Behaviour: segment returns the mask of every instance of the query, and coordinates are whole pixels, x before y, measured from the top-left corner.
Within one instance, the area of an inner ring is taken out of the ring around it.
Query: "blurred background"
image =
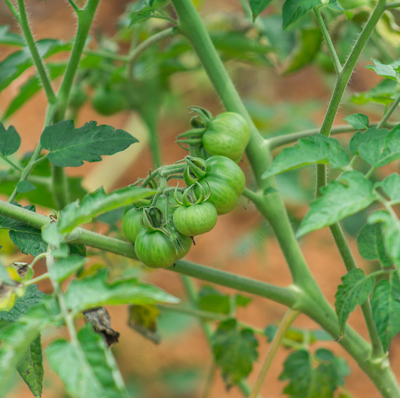
[[[125,93],[122,64],[116,59],[104,59],[89,52],[101,51],[116,55],[127,53],[133,36],[139,42],[168,26],[168,21],[153,19],[129,28],[129,13],[135,3],[102,0],[91,31],[91,39],[82,61],[84,67],[77,80],[85,95],[79,106],[70,106],[69,115],[78,127],[92,120],[126,130],[140,141],[127,150],[97,163],[88,163],[78,168],[67,168],[67,175],[73,179],[77,197],[102,185],[108,190],[127,185],[146,175],[154,167],[149,144],[149,129],[157,130],[163,164],[171,164],[188,154],[173,141],[177,135],[190,128],[189,105],[205,107],[215,115],[223,111],[221,103],[186,42],[177,36],[147,50],[135,64],[136,92]],[[233,80],[258,128],[265,137],[315,128],[321,124],[335,81],[332,64],[311,12],[283,32],[280,11],[283,2],[274,0],[253,27],[239,1],[225,0],[196,0],[196,5],[207,26]],[[119,342],[112,348],[132,398],[234,398],[243,396],[237,387],[226,391],[219,371],[212,372],[212,355],[197,318],[163,309],[156,323],[162,342],[158,346],[127,326],[128,307],[109,307],[113,328],[121,334]],[[243,196],[234,211],[219,218],[217,225],[211,232],[198,237],[187,258],[191,261],[282,286],[291,283],[284,259],[269,227]],[[350,83],[336,121],[341,125],[345,116],[358,112],[367,113],[371,121],[379,121],[394,92],[394,88],[382,86],[380,78],[372,71],[365,68],[373,57],[387,63],[399,58],[400,30],[394,18],[386,16],[371,39]],[[42,131],[46,106],[45,94],[39,92],[22,104],[14,101],[35,75],[33,68],[29,68],[0,93],[0,109],[5,125],[13,124],[23,139],[18,158],[34,149]],[[308,235],[301,240],[301,246],[314,276],[331,303],[345,269],[328,228]],[[65,0],[27,0],[26,4],[36,40],[50,38],[67,42],[75,35],[76,23],[72,9]],[[110,266],[113,276],[136,276],[157,285],[186,302],[185,291],[179,275],[165,270],[148,271],[137,262],[113,255],[96,253],[88,267]],[[294,228],[298,226],[314,195],[314,168],[308,167],[278,176],[279,188],[285,200]],[[326,14],[340,58],[344,60],[367,15],[368,2],[357,0],[345,3],[356,15],[348,23],[345,16],[329,10]],[[262,330],[281,319],[285,311],[284,306],[259,298],[238,309],[238,319]],[[337,343],[319,340],[313,347],[325,347],[346,358],[351,369],[346,385],[347,396],[371,398],[380,397],[374,386]],[[263,397],[280,397],[285,383],[278,380],[288,350],[280,348],[261,391]],[[370,272],[377,264],[363,260],[358,254],[355,238],[371,209],[344,220],[343,224],[360,267]],[[100,89],[126,96],[121,110],[113,114],[93,104],[93,98]],[[120,229],[121,211],[98,218],[96,231],[123,238]],[[61,384],[45,363],[44,398],[65,398]],[[24,198],[37,203],[38,212],[50,215],[52,206],[48,190],[45,185]],[[7,231],[0,229],[0,241],[5,263],[26,260],[9,240]],[[54,74],[54,85],[60,85],[59,71],[68,54],[61,52],[48,58],[48,67]],[[20,30],[5,4],[0,1],[0,25],[17,34]],[[258,334],[259,358],[249,378],[250,384],[254,382],[268,345],[267,337]],[[400,378],[400,338],[395,338],[391,344],[390,357],[394,371]],[[7,397],[24,398],[32,395],[16,373],[15,382]],[[362,315],[359,308],[350,316],[350,324],[367,338]],[[294,326],[317,330],[317,325],[301,315]],[[67,332],[48,329],[43,337],[43,344]],[[3,45],[0,49],[0,62],[19,48]],[[248,162],[244,157],[240,165],[246,174],[249,188],[253,183]],[[0,194],[7,195],[13,187],[13,182],[0,180]],[[337,136],[348,151],[349,133]],[[399,170],[396,162],[378,173]],[[38,287],[47,293],[51,286],[44,281]],[[222,294],[234,294],[230,289],[217,288]],[[37,267],[38,275],[46,270],[43,263]],[[208,284],[197,281],[199,290]]]

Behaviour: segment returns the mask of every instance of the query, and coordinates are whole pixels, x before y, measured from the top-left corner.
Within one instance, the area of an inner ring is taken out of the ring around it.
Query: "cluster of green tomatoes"
[[[123,231],[128,240],[134,244],[136,255],[141,262],[152,268],[165,268],[170,266],[189,252],[195,236],[209,232],[216,224],[218,215],[226,214],[234,208],[245,187],[245,176],[238,163],[242,157],[250,136],[250,130],[245,120],[238,114],[230,112],[223,113],[213,118],[210,112],[200,108],[194,108],[198,115],[192,119],[192,129],[178,136],[178,143],[188,145],[191,155],[172,165],[162,166],[149,174],[146,179],[141,179],[134,184],[155,189],[155,194],[126,208],[122,224]],[[168,184],[170,180],[183,180],[187,187],[172,186]]]

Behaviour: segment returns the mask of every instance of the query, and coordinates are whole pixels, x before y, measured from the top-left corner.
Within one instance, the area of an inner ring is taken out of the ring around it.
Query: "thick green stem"
[[[320,12],[319,7],[314,7],[313,10],[315,14],[318,23],[327,46],[337,74],[341,72],[342,68],[342,66],[335,49],[328,31],[322,16]]]
[[[258,375],[257,380],[251,393],[249,398],[256,398],[261,388],[267,373],[271,365],[276,353],[292,323],[296,319],[300,312],[290,309],[285,313],[285,314],[272,341],[262,365],[261,369]]]
[[[370,36],[385,10],[385,4],[386,0],[379,0],[374,10],[370,16],[355,44],[342,70],[338,75],[332,96],[322,125],[319,133],[325,136],[329,137],[340,104],[345,90],[361,53]],[[325,185],[327,181],[326,176],[326,165],[318,165],[317,168],[317,194],[321,187]]]
[[[54,123],[58,122],[64,119],[67,107],[69,95],[86,41],[95,13],[100,0],[88,0],[84,8],[76,10],[78,18],[78,28],[70,58],[67,67],[61,86],[58,92],[58,105],[57,110],[54,116]],[[63,169],[56,166],[54,166],[52,175],[53,183],[53,193],[54,199],[59,208],[62,208],[69,203],[68,192],[68,182],[65,176]]]
[[[50,82],[50,80],[45,69],[42,59],[36,46],[36,44],[30,29],[28,20],[25,8],[24,0],[18,0],[19,14],[19,21],[33,60],[38,72],[39,76],[47,97],[49,103],[53,105],[56,101],[56,97]]]
[[[372,315],[372,309],[369,301],[368,300],[361,305],[362,311],[365,319],[369,334],[372,346],[372,350],[371,357],[373,360],[378,358],[382,358],[384,355],[382,344],[377,330],[375,322]],[[329,227],[333,236],[347,270],[347,272],[358,268],[347,241],[343,231],[339,223],[337,223]]]

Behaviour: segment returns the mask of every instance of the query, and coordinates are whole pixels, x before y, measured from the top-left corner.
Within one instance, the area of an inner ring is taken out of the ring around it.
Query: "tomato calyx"
[[[187,164],[184,171],[184,179],[190,183],[190,185],[194,184],[197,181],[202,179],[206,176],[207,172],[207,168],[206,163],[203,159],[196,157],[186,156],[185,160]]]
[[[200,204],[206,201],[210,197],[211,191],[210,187],[207,181],[206,182],[208,188],[208,192],[206,193],[202,185],[196,182],[187,188],[184,192],[182,196],[182,201],[177,196],[177,188],[175,191],[175,198],[176,202],[183,206],[187,206],[186,207]],[[199,188],[198,189],[198,193],[196,193],[195,187]]]
[[[162,232],[167,233],[165,229],[163,226],[164,222],[164,218],[161,210],[156,207],[152,207],[150,208],[144,208],[141,220],[142,225],[147,231],[152,232],[158,231]]]

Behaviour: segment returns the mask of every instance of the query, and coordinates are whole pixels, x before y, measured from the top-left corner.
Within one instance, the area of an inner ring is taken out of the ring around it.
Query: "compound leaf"
[[[253,23],[254,22],[258,15],[267,8],[267,7],[271,2],[271,0],[249,0],[250,7],[252,12],[253,19]]]
[[[80,279],[76,279],[71,282],[65,295],[65,298],[68,306],[72,311],[77,312],[96,307],[106,305],[137,304],[151,304],[159,302],[170,303],[178,303],[178,299],[155,286],[139,282],[135,279],[121,280],[111,283],[107,282],[109,270],[105,268],[99,271],[95,274]]]
[[[369,125],[369,119],[366,115],[359,113],[355,114],[352,114],[343,119],[353,127],[357,129],[362,130],[368,129]]]
[[[68,233],[81,224],[89,222],[98,215],[127,205],[156,193],[156,191],[138,187],[127,187],[112,191],[108,195],[102,187],[97,190],[84,196],[81,201],[77,200],[74,202],[68,204],[61,212],[59,218],[58,226],[61,233]]]
[[[313,8],[322,4],[320,0],[286,0],[283,6],[282,12],[283,22],[283,28],[285,29],[294,22]]]
[[[252,331],[248,329],[239,329],[235,319],[230,319],[219,324],[212,337],[212,343],[214,355],[216,363],[222,370],[222,376],[226,384],[227,389],[235,385],[244,378],[246,378],[251,371],[253,362],[257,360],[258,356],[257,349],[258,343]]]
[[[64,120],[47,127],[46,127],[41,136],[40,142],[44,149],[49,151],[48,157],[51,163],[60,167],[77,167],[82,165],[85,160],[89,162],[101,161],[103,155],[111,155],[124,150],[134,143],[139,141],[125,131],[118,129],[114,129],[112,126],[104,125],[97,126],[97,122],[92,121],[79,128],[75,128],[73,120]]]
[[[400,311],[400,282],[396,272],[391,275],[389,280],[381,280],[377,285],[371,298],[372,309],[373,315],[384,350],[387,351],[392,339],[400,330],[400,318],[398,315]]]
[[[17,370],[31,391],[35,398],[41,398],[42,391],[43,373],[44,375],[43,366],[43,360],[41,340],[40,335],[37,339],[31,342],[26,352],[21,361],[17,366]]]
[[[22,253],[27,254],[31,254],[32,256],[36,256],[47,251],[47,244],[42,240],[41,235],[41,231],[33,227],[22,224],[15,224],[13,228],[9,233],[10,238],[15,245],[20,249]]]
[[[357,171],[345,172],[336,180],[331,182],[325,187],[321,189],[322,196],[311,203],[310,208],[303,220],[297,232],[297,236],[299,237],[313,231],[333,224],[352,214],[356,213],[370,205],[375,199],[372,190],[372,182],[365,178],[363,174]]]
[[[230,310],[230,300],[229,296],[221,293],[212,287],[210,286],[205,286],[199,291],[198,298],[198,305],[201,310],[225,314],[229,314]]]
[[[263,178],[278,174],[287,171],[313,164],[328,164],[334,168],[343,167],[349,163],[349,158],[345,151],[341,149],[338,140],[332,138],[328,138],[320,134],[301,139],[292,147],[283,149],[283,151],[277,156],[272,164],[267,171],[263,174]]]
[[[21,144],[21,139],[18,133],[14,127],[10,125],[7,130],[0,121],[0,154],[5,157],[9,156],[15,153],[19,148]]]
[[[366,301],[374,286],[374,279],[370,277],[366,277],[362,269],[353,269],[344,276],[342,278],[342,283],[339,287],[335,296],[336,299],[335,304],[336,312],[338,316],[340,331],[340,335],[343,336],[343,333],[346,322],[351,312],[355,309],[357,305],[361,305]]]

